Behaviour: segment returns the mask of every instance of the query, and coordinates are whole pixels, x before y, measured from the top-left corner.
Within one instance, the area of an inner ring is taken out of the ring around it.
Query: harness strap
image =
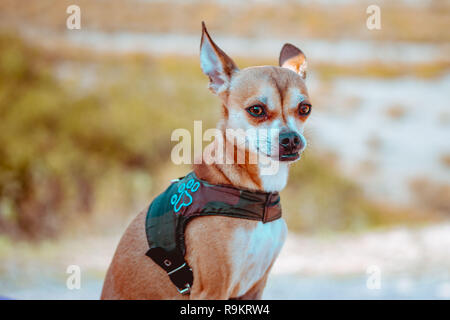
[[[160,247],[152,248],[145,253],[149,257],[159,265],[162,269],[166,271],[169,277],[172,282],[177,288],[178,292],[184,295],[189,294],[193,283],[193,274],[192,270],[185,260],[183,256],[177,251],[169,252]]]
[[[145,225],[147,240],[150,248],[145,254],[166,272],[172,282],[176,287],[179,293],[184,295],[189,294],[194,280],[192,269],[184,259],[186,252],[184,235],[186,226],[190,219],[201,216],[214,215],[261,221],[265,223],[281,218],[281,211],[280,198],[277,192],[271,193],[259,192],[236,188],[228,185],[212,185],[205,181],[198,179],[193,172],[184,177],[173,181],[167,190],[154,199],[148,210]]]

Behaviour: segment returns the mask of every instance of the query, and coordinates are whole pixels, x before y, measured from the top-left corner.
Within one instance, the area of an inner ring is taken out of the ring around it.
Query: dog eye
[[[306,103],[300,103],[299,106],[298,111],[301,116],[304,116],[308,115],[311,111],[311,105]]]
[[[261,117],[266,115],[266,113],[264,107],[260,105],[255,105],[246,109],[249,114],[255,117]]]

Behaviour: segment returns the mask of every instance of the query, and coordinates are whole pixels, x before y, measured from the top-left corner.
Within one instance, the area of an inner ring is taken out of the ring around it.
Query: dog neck
[[[261,164],[250,163],[251,153],[248,149],[243,150],[225,138],[223,133],[223,140],[224,142],[222,146],[217,142],[217,139],[206,147],[202,155],[202,161],[195,161],[193,169],[197,177],[212,184],[226,184],[241,188],[260,191],[269,192],[281,191],[285,186],[287,182],[289,169],[289,165],[282,162],[278,162],[278,169],[273,174],[265,175],[261,174]],[[205,154],[212,155],[217,155],[221,146],[223,149],[224,161],[209,163],[205,159]],[[239,152],[245,153],[245,162],[239,164],[236,157]]]

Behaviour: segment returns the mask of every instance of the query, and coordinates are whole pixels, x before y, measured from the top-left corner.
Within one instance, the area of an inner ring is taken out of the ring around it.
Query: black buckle
[[[192,282],[193,284],[193,275],[192,270],[188,265],[186,262],[180,266],[166,273],[169,275],[169,276],[171,280],[177,288],[178,292],[182,294],[182,295],[186,295],[190,293]]]
[[[192,270],[185,260],[181,252],[176,251],[174,252],[168,252],[160,247],[156,247],[148,250],[146,254],[149,257],[158,265],[164,270],[166,271],[169,277],[172,282],[176,287],[179,293],[185,295],[189,294],[193,283],[193,274]],[[177,265],[177,268],[172,266]]]

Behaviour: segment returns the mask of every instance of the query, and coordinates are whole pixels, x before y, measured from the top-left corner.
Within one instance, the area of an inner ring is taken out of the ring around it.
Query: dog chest
[[[279,219],[269,223],[257,222],[256,227],[251,229],[239,228],[234,232],[233,241],[231,242],[232,250],[235,254],[233,258],[233,272],[236,283],[239,287],[238,292],[238,296],[244,295],[256,282],[262,278],[278,255],[286,238],[287,228],[284,219]]]

